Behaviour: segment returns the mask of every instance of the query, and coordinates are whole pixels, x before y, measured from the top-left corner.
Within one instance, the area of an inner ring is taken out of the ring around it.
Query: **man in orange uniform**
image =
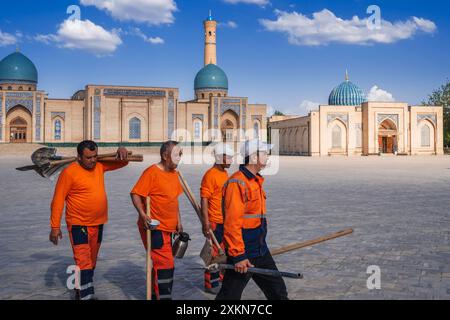
[[[202,220],[203,233],[205,237],[210,238],[210,229],[213,231],[216,238],[223,248],[223,227],[222,204],[222,190],[223,186],[228,179],[228,175],[226,169],[230,168],[231,164],[233,160],[234,152],[227,144],[219,143],[214,147],[215,165],[207,171],[202,179],[200,191],[201,200]],[[206,270],[204,276],[205,291],[208,293],[217,294],[219,287],[219,282],[221,279],[221,275],[220,271],[212,271]],[[213,245],[213,256],[218,256],[218,249]]]
[[[286,287],[283,278],[256,274],[247,274],[247,268],[253,267],[278,270],[266,243],[267,226],[266,217],[266,195],[263,188],[264,178],[258,173],[267,165],[268,153],[272,146],[258,140],[245,141],[242,150],[242,155],[244,159],[244,164],[240,166],[239,171],[233,174],[226,183],[223,190],[224,238],[229,263],[235,265],[235,270],[226,270],[221,289],[216,298],[218,300],[239,300],[248,282],[252,278],[260,288],[269,300],[288,299]]]
[[[76,290],[75,298],[85,300],[94,299],[93,277],[98,254],[102,240],[103,226],[108,221],[108,214],[107,199],[104,182],[104,172],[118,169],[127,165],[127,150],[121,146],[117,151],[117,158],[124,161],[115,163],[97,163],[98,148],[95,142],[87,140],[82,142],[77,146],[78,160],[70,165],[61,172],[56,185],[51,207],[51,231],[48,239],[56,245],[63,236],[60,227],[64,206],[66,202],[66,222],[76,265],[80,270],[80,288]]]
[[[177,142],[173,141],[166,141],[161,147],[160,151],[161,161],[157,164],[152,165],[145,170],[134,187],[131,192],[131,199],[139,215],[138,226],[139,230],[145,249],[147,249],[147,244],[146,231],[151,220],[158,220],[160,224],[151,234],[151,256],[153,263],[153,288],[152,299],[165,300],[172,300],[172,292],[174,269],[174,260],[172,252],[172,234],[182,232],[182,227],[179,209],[178,198],[183,192],[176,169],[181,159],[182,151]],[[146,216],[146,197],[150,196],[151,219]]]

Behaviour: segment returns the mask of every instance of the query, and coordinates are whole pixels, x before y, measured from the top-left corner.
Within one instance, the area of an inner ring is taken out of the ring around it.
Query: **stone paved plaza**
[[[279,174],[265,177],[268,197],[269,245],[273,248],[299,241],[310,239],[350,227],[354,228],[354,234],[276,257],[279,269],[304,273],[304,280],[286,279],[290,299],[450,299],[450,199],[449,194],[450,156],[438,157],[390,157],[324,158],[282,157]],[[29,154],[6,156],[0,154],[0,299],[71,299],[71,293],[66,288],[66,268],[73,263],[67,232],[63,228],[63,240],[57,248],[48,241],[49,223],[49,208],[55,182],[41,178],[34,174],[15,171],[15,167],[29,164]],[[137,215],[129,199],[129,191],[145,167],[157,160],[156,154],[146,154],[145,163],[132,164],[126,168],[106,175],[110,220],[106,227],[95,277],[97,295],[101,299],[145,299],[145,266],[144,251],[136,227]],[[185,258],[176,262],[174,299],[213,299],[213,296],[203,293],[203,275],[198,254],[203,242],[198,220],[186,198],[182,195],[180,206],[185,229],[191,236],[192,240]],[[183,165],[182,169],[186,178],[197,195],[201,177],[208,165]],[[381,268],[381,290],[367,290],[367,268],[372,264]],[[262,292],[251,281],[242,298],[248,299],[264,299]]]

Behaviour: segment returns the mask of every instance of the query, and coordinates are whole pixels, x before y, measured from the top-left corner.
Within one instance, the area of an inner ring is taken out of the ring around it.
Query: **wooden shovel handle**
[[[73,162],[77,160],[77,157],[69,157],[71,158],[66,158],[61,160],[51,161],[50,160],[50,165],[56,165],[69,163]],[[104,154],[98,155],[98,160],[103,160],[109,158],[114,158],[113,162],[114,161],[116,160],[115,158],[117,154],[118,153],[106,153],[108,154]],[[132,156],[132,151],[129,151],[128,154],[129,157]],[[135,156],[139,156],[141,155],[137,155]],[[133,161],[135,160],[131,160],[129,161]],[[138,161],[140,160],[136,160],[134,161]]]
[[[117,153],[115,151],[115,153],[99,154],[97,158],[99,159],[112,157],[116,157]],[[128,151],[128,156],[132,156],[133,152],[132,151]]]
[[[197,202],[189,186],[183,176],[181,172],[178,170],[178,174],[184,191],[188,199],[193,207],[195,212],[196,212],[198,217],[201,223],[202,221],[201,208]],[[219,252],[220,255],[224,254],[223,250],[220,245],[213,231],[210,228],[209,232],[212,240],[214,244],[217,248]]]
[[[214,244],[218,249],[219,250],[219,254],[224,254],[224,253],[221,246],[220,245],[212,229],[210,229],[209,232],[211,236],[211,238]]]
[[[353,228],[349,228],[344,230],[334,233],[320,237],[310,240],[296,243],[288,245],[275,249],[271,251],[271,255],[273,256],[289,252],[295,250],[310,246],[327,241],[353,233]]]
[[[147,277],[146,282],[147,280],[146,296],[147,300],[152,300],[152,279],[153,263],[151,257],[151,232],[150,228],[147,228],[146,233],[147,242],[146,261],[146,275]],[[151,218],[150,209],[150,197],[146,197],[146,213],[147,217]]]
[[[100,158],[99,161],[102,162],[121,162],[125,161],[138,162],[143,162],[143,155],[130,155],[132,156],[127,156],[129,157],[125,160],[122,160],[118,159],[114,156],[115,157],[110,157]]]

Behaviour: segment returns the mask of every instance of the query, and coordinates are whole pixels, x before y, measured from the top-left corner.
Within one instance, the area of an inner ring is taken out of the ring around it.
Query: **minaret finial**
[[[349,79],[348,70],[346,69],[345,77],[345,81],[349,81]]]
[[[20,49],[18,43],[16,46],[16,52],[20,52]]]

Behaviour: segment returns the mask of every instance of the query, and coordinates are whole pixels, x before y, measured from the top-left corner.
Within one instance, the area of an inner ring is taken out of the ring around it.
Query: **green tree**
[[[275,116],[284,116],[284,113],[278,110],[277,109],[274,113]]]
[[[449,147],[450,143],[450,83],[447,78],[447,83],[443,85],[439,88],[431,93],[426,101],[422,102],[423,105],[428,106],[443,106],[444,138],[444,145]]]

